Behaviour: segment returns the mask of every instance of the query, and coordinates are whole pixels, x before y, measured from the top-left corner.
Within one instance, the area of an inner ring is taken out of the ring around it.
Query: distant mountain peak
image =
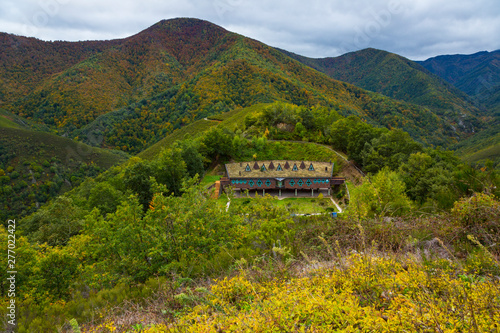
[[[188,32],[192,33],[196,31],[205,32],[210,31],[208,32],[228,33],[227,30],[215,24],[208,21],[196,18],[176,18],[172,19],[165,19],[158,22],[133,36],[147,35],[147,34],[163,32],[164,33],[184,33]]]

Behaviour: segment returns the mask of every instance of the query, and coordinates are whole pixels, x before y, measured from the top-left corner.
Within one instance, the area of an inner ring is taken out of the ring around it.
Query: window
[[[250,166],[249,165],[248,163],[245,169],[245,171],[250,172],[251,170]]]
[[[271,185],[271,181],[269,179],[265,181],[266,186],[269,187]]]
[[[315,170],[312,163],[311,163],[308,169],[310,171],[314,171]]]
[[[254,186],[254,181],[252,180],[249,181],[249,186],[252,187]]]
[[[259,187],[261,187],[263,183],[260,179],[257,181],[258,188]]]
[[[281,164],[278,164],[278,168],[277,166],[276,171],[283,171],[282,166],[281,168]]]
[[[292,171],[298,171],[298,168],[295,163],[292,169]]]
[[[293,179],[289,181],[290,186],[294,186],[295,185],[295,181]]]
[[[312,184],[311,180],[309,178],[306,182],[307,186],[309,186],[309,188]]]
[[[298,179],[300,180],[296,183],[300,186],[304,185],[303,184],[303,183],[302,179]]]

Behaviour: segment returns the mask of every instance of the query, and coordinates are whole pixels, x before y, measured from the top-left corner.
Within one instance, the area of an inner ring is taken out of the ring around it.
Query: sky
[[[336,0],[267,0],[92,0],[0,0],[0,31],[47,40],[102,40],[128,37],[141,31],[161,20],[179,17],[191,17],[207,20],[229,30],[260,41],[268,45],[284,49],[305,56],[317,58],[338,56],[345,53],[371,47],[399,54],[413,60],[424,60],[434,56],[446,54],[470,54],[481,51],[492,51],[500,49],[500,0]]]

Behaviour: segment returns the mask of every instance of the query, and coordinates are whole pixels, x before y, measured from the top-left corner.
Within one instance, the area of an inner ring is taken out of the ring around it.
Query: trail
[[[338,211],[338,213],[343,213],[343,210],[342,209],[333,198],[330,198],[332,202],[336,207]]]

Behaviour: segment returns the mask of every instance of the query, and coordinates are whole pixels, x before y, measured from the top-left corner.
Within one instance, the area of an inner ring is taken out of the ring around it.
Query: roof
[[[225,165],[228,177],[231,178],[275,178],[308,177],[321,177],[323,178],[332,177],[333,168],[334,164],[329,162],[306,161],[298,160],[269,160],[265,161],[254,161],[231,163]]]

